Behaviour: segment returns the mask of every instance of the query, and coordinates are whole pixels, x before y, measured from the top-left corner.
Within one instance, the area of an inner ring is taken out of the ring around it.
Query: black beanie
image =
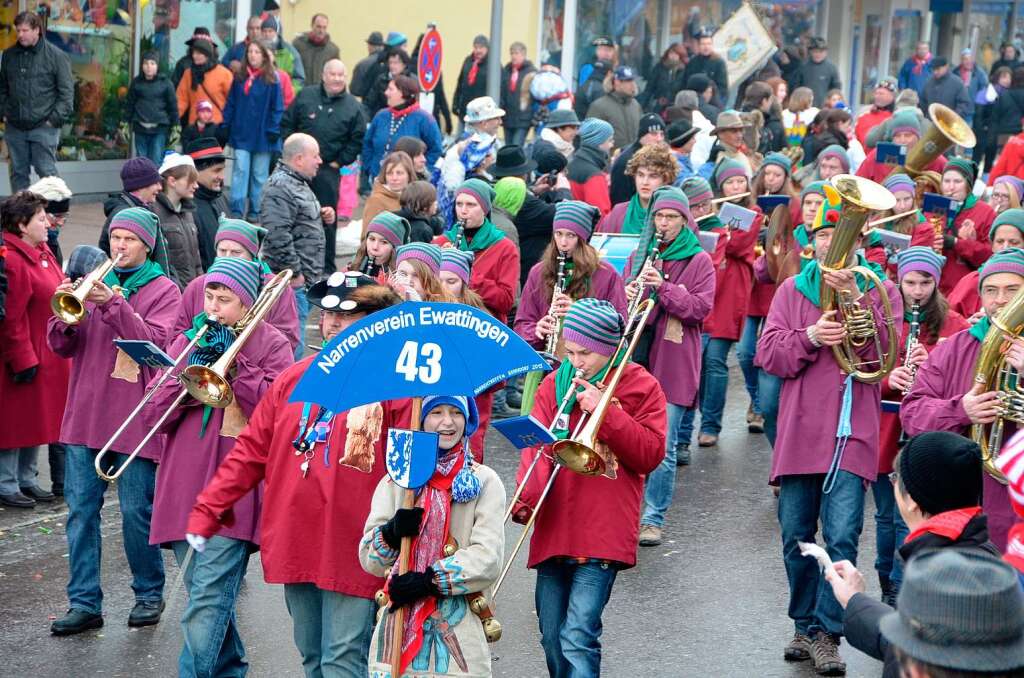
[[[639,123],[637,139],[638,141],[644,136],[653,131],[665,131],[665,122],[661,117],[653,113],[647,113],[642,116]]]
[[[934,431],[920,434],[910,439],[900,453],[898,473],[901,481],[910,497],[930,516],[957,509],[979,506],[982,489],[982,471],[981,452],[978,444],[965,437],[950,432]]]

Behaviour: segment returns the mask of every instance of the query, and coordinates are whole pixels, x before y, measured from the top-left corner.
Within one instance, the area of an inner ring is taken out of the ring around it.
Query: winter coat
[[[106,219],[101,231],[97,246],[109,257],[111,253],[109,242],[109,226],[114,216],[123,209],[134,207],[141,207],[155,212],[153,205],[149,205],[142,202],[130,193],[123,192],[109,195],[107,199],[103,204],[103,209]],[[150,257],[158,263],[165,272],[171,272],[171,267],[168,256],[166,240],[161,229],[157,238],[156,250]]]
[[[989,82],[987,76],[980,66],[975,64],[965,84],[967,88],[968,96],[971,102],[975,102],[978,93],[986,88]],[[964,82],[964,79],[961,74],[961,69],[959,65],[955,67],[951,67],[950,71],[952,75]]]
[[[182,148],[188,148],[191,143],[201,138],[212,138],[216,140],[221,147],[226,146],[228,141],[228,130],[215,122],[205,125],[201,130],[197,122],[181,128],[181,134],[180,139]]]
[[[322,84],[314,86],[310,85],[303,89],[285,112],[281,120],[281,136],[284,140],[293,133],[302,132],[311,135],[318,141],[321,156],[324,166],[334,162],[341,168],[353,163],[359,156],[366,130],[366,121],[361,105],[347,90],[334,96],[328,95]]]
[[[687,83],[691,76],[699,74],[704,75],[711,79],[716,85],[716,95],[724,99],[728,91],[729,86],[727,68],[724,59],[714,53],[708,56],[697,54],[690,58],[683,71],[682,80],[683,84]]]
[[[740,337],[751,297],[753,281],[754,252],[763,218],[759,208],[754,206],[757,216],[748,231],[719,228],[711,229],[719,234],[718,244],[712,258],[716,274],[714,305],[704,322],[704,330],[710,337],[737,341]]]
[[[88,316],[77,325],[68,325],[53,316],[48,322],[47,344],[55,354],[71,360],[71,379],[59,440],[64,443],[98,449],[102,447],[144,396],[147,385],[159,370],[138,365],[113,343],[117,339],[150,341],[164,350],[170,342],[174,320],[180,304],[181,292],[170,278],[162,276],[149,282],[126,300],[117,294],[101,307],[87,301]],[[139,444],[148,430],[140,417],[136,417],[114,443],[111,450],[129,455]],[[165,437],[158,434],[142,448],[141,457],[159,462]]]
[[[279,152],[281,148],[281,119],[284,107],[280,81],[275,76],[275,82],[267,83],[261,75],[254,79],[248,93],[245,92],[245,81],[235,79],[231,87],[224,111],[224,123],[229,129],[228,144],[233,148],[253,153],[264,153]]]
[[[1008,140],[989,174],[989,185],[991,186],[995,179],[1001,176],[1008,175],[1019,177],[1024,176],[1024,134],[1017,134]]]
[[[222,65],[230,68],[233,61],[241,63],[245,60],[246,51],[250,42],[247,36],[244,40],[235,43],[228,49],[220,61]]]
[[[270,50],[274,53],[275,63],[276,67],[285,71],[290,75],[295,85],[296,89],[301,89],[305,82],[307,76],[304,65],[299,53],[292,44],[279,35],[275,47]],[[320,77],[317,73],[315,77]]]
[[[515,89],[510,91],[510,85],[513,68],[511,61],[505,65],[502,71],[501,91],[499,106],[506,111],[502,125],[507,129],[516,129],[529,128],[532,123],[533,112],[529,102],[530,98],[527,92],[525,109],[523,105],[523,88],[528,75],[537,71],[536,67],[527,59],[520,67]]]
[[[574,154],[567,167],[567,176],[569,180],[573,199],[584,201],[598,208],[603,216],[611,210],[612,205],[610,200],[608,178],[605,170],[608,160],[608,153],[598,148],[587,146],[580,146]]]
[[[184,199],[176,210],[163,193],[158,193],[152,209],[160,221],[160,226],[167,244],[167,251],[170,269],[165,273],[182,289],[194,279],[203,273],[197,229],[193,219],[194,204]]]
[[[305,76],[309,79],[309,86],[317,82],[321,77],[325,64],[332,59],[340,59],[339,47],[331,41],[329,33],[321,44],[315,43],[308,33],[300,35],[293,40],[292,44],[295,50],[299,54]]]
[[[178,121],[177,101],[174,88],[168,77],[158,74],[150,80],[141,75],[135,77],[129,87],[125,103],[124,118],[131,122],[134,133],[153,134],[159,132],[167,133]]]
[[[679,64],[671,66],[663,62],[659,62],[654,66],[639,100],[644,110],[660,114],[673,103],[674,96],[678,90],[676,81],[684,67]]]
[[[974,107],[973,101],[968,95],[967,89],[959,78],[948,71],[942,78],[932,76],[927,80],[921,93],[920,108],[926,112],[930,103],[940,103],[952,109],[963,118],[968,119],[973,115]]]
[[[856,119],[855,130],[855,135],[862,145],[866,147],[868,146],[867,140],[869,131],[883,123],[893,115],[893,110],[890,108],[878,108],[874,106],[870,106],[863,109]]]
[[[838,145],[847,150],[849,142],[846,136],[833,130],[823,130],[822,132],[807,136],[804,141],[805,156],[803,162],[805,166],[815,162],[820,152],[831,145]]]
[[[70,119],[73,110],[74,82],[68,56],[42,36],[33,47],[24,47],[17,42],[3,51],[3,58],[0,64],[0,111],[5,122],[21,130],[30,130],[45,124],[57,129]]]
[[[767,112],[763,112],[764,120],[764,124],[761,130],[761,147],[758,151],[765,155],[771,152],[783,151],[787,144],[787,139],[785,126],[775,106]]]
[[[371,600],[383,584],[383,579],[366,573],[359,563],[359,545],[375,488],[386,472],[384,456],[388,429],[409,427],[410,400],[384,402],[377,418],[367,406],[338,414],[331,423],[326,443],[316,443],[309,474],[303,478],[292,444],[297,435],[304,403],[289,401],[297,382],[318,357],[313,355],[283,371],[263,396],[232,449],[196,501],[189,518],[187,531],[209,537],[217,533],[229,521],[230,509],[248,493],[262,484],[261,559],[266,582],[278,584],[313,583],[317,588]],[[361,440],[371,440],[370,448],[362,449]],[[327,448],[334,458],[327,459]]]
[[[574,109],[579,119],[582,120],[589,116],[589,108],[592,103],[605,95],[604,82],[607,71],[603,66],[599,67],[595,64],[588,78],[584,80],[575,93]]]
[[[427,216],[414,214],[405,208],[401,208],[397,210],[392,210],[395,214],[409,221],[411,229],[410,238],[409,242],[420,242],[429,243],[443,232],[444,225],[441,219],[436,216]],[[367,223],[364,217],[364,223]]]
[[[468,83],[468,77],[474,63],[473,54],[468,55],[463,61],[453,98],[452,111],[461,119],[465,114],[468,103],[474,99],[487,95],[487,73],[489,60],[491,55],[489,50],[487,55],[479,64],[476,77],[473,84]]]
[[[813,104],[819,108],[824,104],[828,92],[833,89],[841,89],[842,85],[838,70],[830,60],[826,59],[818,64],[809,59],[803,62],[797,71],[795,79],[792,85],[794,89],[801,86],[810,88],[814,95]]]
[[[470,288],[482,298],[487,311],[502,323],[506,323],[510,312],[514,305],[518,291],[519,253],[518,249],[508,237],[500,239],[481,251],[476,251],[470,278]],[[443,247],[451,242],[442,234],[433,242]]]
[[[981,309],[981,302],[978,287],[979,271],[971,271],[965,275],[956,283],[954,287],[946,296],[951,310],[956,312],[965,318],[969,318],[975,313]]]
[[[361,236],[365,237],[370,220],[382,212],[387,211],[394,212],[400,209],[400,194],[393,191],[380,181],[373,181],[371,195],[366,199],[362,215],[362,232]]]
[[[204,271],[208,269],[216,256],[216,249],[215,238],[219,223],[219,216],[229,214],[227,198],[222,191],[213,191],[200,184],[197,188],[193,201],[194,209],[192,217],[196,227],[201,265]]]
[[[1022,129],[1021,120],[1024,115],[1024,88],[1014,88],[1004,91],[992,105],[990,116],[992,135],[1011,135],[1019,133]],[[996,141],[995,136],[992,143]]]
[[[157,546],[184,540],[190,512],[199,494],[213,478],[220,464],[232,449],[260,400],[281,372],[293,364],[293,352],[284,336],[268,323],[260,322],[241,350],[229,378],[234,398],[226,408],[212,408],[208,422],[204,422],[206,406],[177,406],[159,429],[167,435],[154,497],[149,543]],[[219,536],[246,541],[258,545],[260,541],[259,520],[263,490],[257,488],[233,505],[233,523],[218,532]],[[181,387],[174,379],[168,379],[142,410],[142,418],[147,427],[153,426],[177,395]],[[190,339],[180,333],[171,343],[169,351],[173,356],[182,351]]]
[[[587,116],[601,119],[611,124],[614,130],[614,149],[623,148],[636,140],[638,135],[640,119],[643,112],[635,97],[621,94],[613,91],[593,102],[590,106]]]
[[[539,197],[528,191],[524,203],[513,220],[518,232],[520,255],[520,287],[525,286],[531,269],[539,260],[552,237],[555,208],[557,202],[571,198],[571,193],[563,189],[556,189],[548,192]]]
[[[404,136],[414,136],[427,145],[426,156],[428,167],[433,167],[442,152],[442,137],[437,123],[431,115],[414,104],[415,108],[396,119],[395,114],[390,108],[381,109],[373,118],[363,138],[361,159],[363,167],[372,179],[380,172],[380,162],[392,149],[396,140]]]
[[[321,206],[311,188],[310,181],[281,161],[265,183],[261,208],[262,226],[268,230],[263,245],[263,259],[274,273],[290,267],[296,276],[305,275],[307,287],[317,281],[323,273],[325,244],[325,237],[323,223],[320,213]]]
[[[623,148],[612,163],[610,171],[610,184],[609,195],[612,205],[628,202],[636,192],[636,185],[635,178],[626,174],[626,168],[629,161],[642,146],[638,140]]]
[[[0,449],[32,447],[58,441],[68,388],[70,361],[53,353],[46,343],[47,324],[52,315],[49,302],[64,276],[54,257],[45,243],[33,248],[19,237],[5,231],[2,235],[2,244],[7,248],[6,265],[9,287],[6,302],[6,318],[0,325],[0,400]],[[14,383],[14,375],[36,367],[35,377],[27,383]]]
[[[493,207],[492,212],[490,217],[495,226],[504,233],[507,238],[519,249],[518,233],[511,215],[505,210],[499,207]]]
[[[925,84],[931,79],[931,63],[930,59],[921,69],[919,73],[914,73],[915,63],[913,57],[909,57],[903,64],[898,75],[898,85],[900,90],[907,89],[911,89],[918,93],[919,95],[923,93]]]
[[[351,94],[361,98],[366,96],[373,81],[369,78],[379,60],[380,52],[374,52],[357,62],[353,70],[348,89]]]
[[[220,123],[224,121],[224,110],[234,79],[233,73],[228,68],[216,63],[211,69],[205,72],[202,83],[193,90],[192,83],[192,69],[187,70],[177,88],[178,114],[190,124],[195,123],[197,119],[196,105],[203,100],[210,101],[213,106],[213,122]]]

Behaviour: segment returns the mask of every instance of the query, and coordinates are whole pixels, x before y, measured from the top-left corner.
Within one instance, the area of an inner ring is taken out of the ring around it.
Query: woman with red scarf
[[[391,667],[394,614],[381,614],[370,645],[369,666],[371,675],[460,676],[483,676],[491,674],[489,649],[480,619],[469,608],[470,595],[489,590],[497,577],[503,561],[504,535],[501,518],[506,501],[504,488],[495,471],[474,461],[465,442],[479,424],[474,399],[463,396],[428,396],[422,401],[421,429],[438,434],[438,455],[434,475],[418,493],[414,508],[401,508],[405,491],[385,475],[376,488],[359,550],[360,563],[369,575],[389,577],[385,588],[391,612],[405,606],[401,667]],[[408,573],[398,574],[397,562],[403,536],[412,538]]]
[[[364,137],[361,157],[363,165],[371,180],[379,173],[381,160],[393,150],[396,140],[407,135],[419,139],[427,145],[426,155],[427,166],[432,167],[442,153],[442,139],[439,127],[429,112],[420,109],[417,99],[419,90],[418,82],[412,77],[405,75],[397,75],[388,84],[384,92],[387,106],[376,113],[371,122]]]

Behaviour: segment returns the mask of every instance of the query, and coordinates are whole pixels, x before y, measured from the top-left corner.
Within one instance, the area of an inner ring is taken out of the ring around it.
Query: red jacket
[[[942,271],[940,289],[943,294],[949,294],[958,281],[970,272],[978,269],[992,254],[989,238],[989,230],[996,216],[994,210],[987,204],[979,200],[971,208],[963,209],[956,216],[952,228],[953,235],[969,220],[975,227],[976,239],[969,240],[958,237],[952,249],[945,249],[942,253],[947,259]],[[911,246],[921,245],[930,247],[934,239],[934,231],[931,225],[926,222],[919,225],[912,235]]]
[[[950,308],[965,318],[969,318],[982,308],[978,289],[979,277],[978,271],[972,271],[964,276],[958,281],[953,289],[947,296]]]
[[[713,229],[720,235],[712,260],[716,271],[715,301],[711,311],[704,323],[704,332],[715,338],[739,340],[752,295],[754,252],[763,215],[759,213],[749,231],[733,230],[722,228]]]
[[[887,163],[882,163],[877,160],[877,148],[872,148],[857,170],[856,175],[862,177],[867,178],[877,183],[881,183],[891,174],[893,169],[898,169],[904,171],[899,166]],[[940,155],[927,166],[925,170],[935,171],[941,174],[946,164],[946,159]]]
[[[538,515],[530,543],[528,566],[532,568],[553,557],[593,558],[612,561],[628,567],[635,565],[641,506],[646,475],[652,472],[664,459],[666,428],[666,399],[657,381],[641,366],[629,362],[614,395],[617,403],[610,406],[598,434],[598,439],[609,447],[617,460],[614,479],[603,476],[584,476],[565,468],[560,471]],[[545,377],[538,389],[531,414],[544,426],[549,425],[558,407],[555,396],[555,373]],[[525,507],[533,508],[552,471],[551,457],[543,455],[516,506],[516,512]],[[536,447],[523,450],[517,477],[518,483],[536,453]],[[577,405],[570,414],[569,430],[575,429],[581,411]]]
[[[865,148],[867,144],[866,138],[871,129],[881,124],[893,115],[893,110],[878,109],[873,106],[859,115],[855,127],[855,133],[856,137]]]
[[[995,180],[1001,176],[1010,175],[1020,178],[1024,176],[1024,132],[1010,138],[1005,145],[997,160],[990,170],[988,183],[991,187]]]
[[[4,231],[2,243],[7,248],[6,265],[9,287],[6,299],[6,318],[0,325],[0,449],[31,447],[58,441],[67,393],[71,362],[54,354],[47,345],[47,325],[51,316],[50,301],[63,276],[60,266],[45,243],[33,248],[18,236]],[[13,375],[33,367],[38,369],[31,383],[14,384]]]
[[[470,279],[470,288],[482,298],[488,312],[503,323],[507,322],[508,316],[515,302],[519,282],[520,266],[520,255],[518,249],[509,238],[502,238],[484,250],[476,252]],[[441,246],[450,245],[450,241],[443,235],[434,239],[433,243]]]
[[[569,181],[573,199],[589,203],[600,210],[602,217],[612,209],[607,174],[593,174],[585,183]]]
[[[365,572],[358,561],[358,548],[374,491],[385,472],[384,454],[388,427],[409,427],[410,400],[384,402],[379,436],[373,446],[372,459],[346,455],[349,412],[337,415],[328,436],[330,463],[325,465],[323,442],[316,444],[309,474],[304,478],[299,468],[303,457],[296,456],[293,442],[297,436],[303,404],[287,402],[302,374],[317,359],[315,354],[284,370],[261,399],[247,425],[205,489],[200,493],[188,519],[187,532],[210,537],[231,520],[230,508],[263,480],[264,484],[261,517],[261,559],[267,583],[312,583],[319,588],[371,600],[384,581]],[[319,408],[312,407],[311,418]]]

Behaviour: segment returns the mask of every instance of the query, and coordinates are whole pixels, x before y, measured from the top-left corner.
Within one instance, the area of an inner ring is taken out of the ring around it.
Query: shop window
[[[892,23],[890,43],[890,52],[888,60],[890,75],[897,76],[904,62],[914,55],[917,44],[921,39],[922,19],[921,12],[914,10],[896,10],[892,18]]]
[[[186,44],[198,26],[208,28],[217,51],[217,61],[222,57],[234,42],[236,17],[234,0],[151,0],[144,5],[141,24],[143,33],[140,46],[140,54],[152,50],[156,51],[160,56],[161,71],[172,75],[179,61],[187,56],[188,48]]]
[[[869,14],[865,17],[864,46],[864,53],[859,90],[856,94],[858,100],[850,103],[855,113],[857,109],[857,104],[868,104],[873,102],[873,92],[879,81],[884,74],[880,73],[881,59],[882,21],[881,15]]]

